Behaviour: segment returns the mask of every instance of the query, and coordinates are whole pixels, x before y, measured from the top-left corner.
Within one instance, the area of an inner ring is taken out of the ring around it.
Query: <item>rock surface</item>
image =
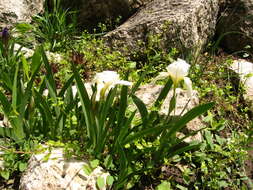
[[[231,69],[236,73],[238,74],[240,78],[240,82],[244,85],[245,89],[246,93],[245,91],[244,98],[253,101],[253,63],[247,61],[242,59],[239,60],[234,60],[233,64],[231,65]]]
[[[48,160],[44,158],[46,158],[49,152],[34,155],[29,159],[27,171],[22,175],[20,182],[20,190],[80,190],[89,189],[96,190],[96,183],[97,177],[102,177],[105,181],[109,174],[104,171],[100,166],[95,169],[88,176],[84,171],[83,166],[87,165],[87,161],[81,161],[73,159],[67,161],[64,157],[63,150],[59,148],[52,150]],[[105,186],[102,190],[106,190]]]
[[[71,8],[75,10],[75,9],[79,11],[78,14],[79,22],[85,27],[91,28],[93,27],[97,27],[98,22],[113,22],[120,16],[121,16],[123,20],[124,20],[130,16],[138,9],[146,3],[152,0],[97,0],[78,0],[74,1],[64,0],[62,3],[63,6],[67,8]]]
[[[184,90],[177,88],[176,91],[177,96],[175,112],[173,111],[172,113],[177,116],[185,114],[188,111],[199,104],[198,94],[197,91],[193,91],[193,94],[191,99],[188,98],[186,90]],[[159,94],[163,87],[164,86],[151,84],[147,84],[142,86],[141,86],[139,90],[136,92],[136,96],[140,98],[149,108],[152,106]],[[195,119],[188,123],[186,127],[188,131],[196,131],[200,129],[202,124],[202,123],[200,118],[195,118]],[[165,115],[167,115],[169,107],[169,104],[172,97],[173,93],[174,92],[170,91],[167,97],[162,105],[161,109],[159,113]],[[200,132],[198,133],[192,137],[187,138],[185,141],[188,142],[195,140],[201,141],[202,139],[201,133]]]
[[[222,0],[220,4],[220,17],[219,22],[217,26],[217,37],[223,36],[221,43],[221,46],[232,52],[244,50],[245,46],[250,45],[252,51],[253,47],[253,0]]]
[[[108,33],[105,37],[106,42],[111,46],[120,48],[127,47],[129,51],[140,49],[139,42],[145,42],[141,46],[147,46],[149,35],[161,35],[161,47],[166,49],[169,47],[175,47],[181,50],[183,49],[191,51],[193,48],[200,49],[206,44],[208,40],[215,32],[216,21],[219,8],[218,5],[218,0],[180,0],[182,1],[174,0],[154,0],[149,2],[123,24],[113,31]]]
[[[18,22],[29,22],[31,21],[31,17],[43,11],[44,6],[44,0],[1,0],[0,3],[0,27],[8,27]]]

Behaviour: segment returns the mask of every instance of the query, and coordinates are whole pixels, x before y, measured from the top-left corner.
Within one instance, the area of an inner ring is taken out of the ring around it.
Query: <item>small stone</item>
[[[232,70],[239,75],[240,80],[241,84],[243,84],[245,88],[246,92],[244,95],[244,98],[248,100],[253,101],[253,63],[247,61],[242,59],[238,59],[240,60],[234,60],[231,66],[231,70]]]
[[[64,155],[63,149],[59,148],[55,148],[50,153],[48,150],[40,154],[32,155],[28,163],[28,167],[26,171],[22,175],[20,182],[20,190],[36,190],[40,189],[47,190],[82,190],[90,188],[94,190],[97,189],[96,185],[98,177],[102,177],[105,181],[106,185],[106,179],[109,173],[104,171],[100,166],[96,168],[88,175],[85,173],[83,167],[88,164],[87,160],[66,159]],[[100,190],[106,190],[106,187],[105,187]]]

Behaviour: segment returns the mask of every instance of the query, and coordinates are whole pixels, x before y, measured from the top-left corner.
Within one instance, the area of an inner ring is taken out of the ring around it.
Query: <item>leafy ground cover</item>
[[[4,162],[0,171],[1,179],[1,189],[17,189],[20,176],[25,169],[30,155],[42,149],[41,144],[47,144],[52,147],[63,146],[69,156],[76,156],[87,159],[100,165],[111,174],[112,189],[214,189],[252,189],[252,152],[248,151],[252,143],[252,109],[251,104],[243,99],[244,86],[239,83],[236,74],[229,69],[232,59],[237,58],[221,52],[215,54],[208,51],[196,57],[174,49],[162,50],[158,48],[159,38],[155,36],[150,36],[150,44],[145,51],[136,53],[132,58],[126,57],[119,51],[113,51],[104,45],[101,35],[90,34],[85,32],[75,37],[75,26],[67,24],[66,17],[69,13],[61,10],[58,3],[54,10],[34,18],[34,25],[23,23],[11,29],[2,31],[0,46],[0,115],[3,120],[0,130],[1,139],[0,143],[1,157]],[[163,116],[158,113],[162,103],[169,91],[182,86],[183,80],[187,75],[191,79],[193,86],[199,93],[200,105],[179,117],[175,118],[173,114],[176,102],[175,93],[171,100],[167,116]],[[164,87],[150,111],[144,103],[134,95],[140,85],[152,81],[160,72],[165,72],[168,67],[166,79],[159,81]],[[175,136],[190,121],[201,114],[203,118],[204,124],[202,131],[203,142],[183,143],[184,138]],[[191,65],[189,72],[177,66],[178,72],[183,73],[181,78],[177,78],[168,72],[176,61],[178,57],[185,58]],[[35,49],[33,55],[26,57],[21,48],[15,49],[17,43]],[[62,56],[60,60],[47,58],[46,51],[53,51]],[[90,95],[83,82],[95,82]],[[101,72],[105,70],[113,70],[119,73],[110,72],[108,76]],[[129,110],[130,102],[138,108],[134,111]],[[72,85],[76,85],[77,93],[73,93]],[[132,81],[132,85],[126,81]],[[140,117],[136,117],[139,111]]]

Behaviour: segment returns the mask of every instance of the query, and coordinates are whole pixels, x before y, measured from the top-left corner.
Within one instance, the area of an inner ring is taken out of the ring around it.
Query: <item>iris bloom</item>
[[[190,79],[190,78],[187,77],[189,70],[190,66],[187,62],[183,60],[178,58],[177,61],[175,61],[168,66],[167,67],[167,72],[161,72],[157,78],[155,79],[157,80],[169,77],[171,77],[172,80],[174,85],[174,89],[176,89],[181,81],[183,81],[186,88],[188,97],[191,97],[192,95],[192,83]]]
[[[102,71],[104,72],[97,73],[94,78],[93,81],[97,86],[97,94],[96,98],[97,102],[100,98],[104,98],[107,95],[109,91],[117,85],[124,85],[128,86],[132,85],[132,83],[128,81],[120,80],[119,75],[118,76],[117,72],[111,71]]]
[[[8,28],[4,28],[2,32],[1,33],[2,38],[8,38],[9,34],[8,32]]]
[[[9,35],[8,28],[4,28],[2,32],[0,32],[0,37],[2,41],[4,47],[3,51],[3,55],[6,56],[7,56],[8,44],[9,39]]]

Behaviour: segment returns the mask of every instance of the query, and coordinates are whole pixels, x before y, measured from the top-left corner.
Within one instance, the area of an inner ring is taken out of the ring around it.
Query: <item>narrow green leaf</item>
[[[8,116],[11,110],[11,104],[8,100],[6,96],[0,91],[0,101],[3,108],[4,113],[7,117]]]
[[[118,114],[117,119],[119,124],[121,124],[125,117],[125,114],[127,106],[127,101],[128,87],[126,86],[122,86],[121,90],[120,99],[120,105]]]
[[[44,47],[40,47],[40,51],[43,59],[43,62],[45,66],[47,72],[46,77],[47,81],[48,81],[47,85],[51,85],[47,87],[49,88],[50,87],[51,92],[54,92],[54,94],[57,94],[56,84],[54,79],[52,70],[47,58],[47,57],[43,48]]]
[[[134,95],[135,93],[138,89],[141,84],[144,80],[144,79],[147,74],[151,69],[153,65],[151,64],[149,65],[148,65],[147,69],[142,73],[139,79],[132,88],[131,91],[130,96]]]
[[[173,84],[173,83],[171,79],[169,79],[163,88],[159,95],[154,104],[154,108],[155,107],[159,109],[161,106],[163,101],[164,101],[168,94]]]
[[[171,98],[169,108],[168,114],[169,116],[174,109],[175,109],[176,105],[176,95],[175,95]]]
[[[119,134],[117,140],[120,144],[121,144],[121,143],[125,138],[128,134],[128,130],[129,132],[131,128],[131,124],[134,117],[136,113],[136,111],[132,112],[132,113],[125,123],[120,129]]]
[[[13,82],[11,78],[10,80],[10,75],[6,73],[1,73],[2,77],[2,80],[4,84],[5,84],[8,89],[8,90],[12,90],[13,84]]]
[[[17,105],[17,89],[18,91],[17,86],[18,81],[16,80],[20,80],[18,78],[19,67],[19,63],[18,65],[17,63],[14,77],[14,80],[12,90],[12,107],[14,110],[15,111],[16,111]]]
[[[39,47],[37,48],[36,48],[34,53],[32,57],[31,72],[31,76],[33,76],[37,71],[41,64],[41,48]]]
[[[136,96],[134,95],[132,95],[132,98],[139,111],[141,115],[142,123],[143,121],[143,126],[146,126],[147,121],[148,117],[148,111],[145,104],[144,105],[143,101]]]
[[[61,89],[59,93],[58,92],[59,97],[63,97],[67,89],[72,87],[72,83],[74,79],[74,75],[72,75],[67,81]]]
[[[99,117],[100,129],[98,129],[102,132],[103,131],[103,127],[108,116],[110,108],[111,108],[113,102],[117,92],[117,87],[116,87],[112,89],[111,89],[109,93],[106,98],[106,100],[103,104],[101,111],[99,115],[100,119]]]
[[[173,135],[178,131],[179,131],[190,121],[204,113],[208,110],[214,106],[214,103],[208,103],[206,104],[200,105],[196,107],[195,107],[182,116],[182,117],[173,123],[172,127],[170,128],[168,133],[166,134],[166,138],[167,138]]]
[[[92,126],[92,119],[91,114],[92,114],[91,110],[92,110],[91,102],[88,95],[87,91],[83,83],[79,74],[76,69],[74,64],[72,62],[72,69],[74,74],[75,82],[76,80],[76,85],[78,90],[78,94],[81,101],[82,108],[84,113],[85,121],[87,128],[88,136],[93,143],[96,141],[96,137],[94,131],[94,126]]]
[[[27,79],[30,79],[29,72],[29,65],[25,57],[23,55],[22,57],[21,60],[22,58],[23,69]]]
[[[0,136],[3,137],[8,137],[14,139],[14,137],[12,137],[13,132],[13,128],[7,128],[4,126],[0,126]]]
[[[181,148],[179,148],[174,151],[170,152],[167,156],[167,158],[170,158],[176,155],[178,155],[193,149],[198,148],[199,148],[200,144],[195,144],[193,145],[187,145]]]
[[[46,119],[49,123],[53,123],[54,122],[53,117],[53,113],[51,113],[51,109],[49,104],[48,106],[48,104],[40,93],[36,91],[33,92],[35,92],[36,102],[36,103],[41,105],[43,109],[44,114],[45,112]]]
[[[128,135],[122,143],[122,147],[123,146],[134,141],[136,139],[141,138],[147,135],[154,134],[159,134],[160,132],[164,127],[165,126],[161,126],[159,127],[154,127],[146,129],[142,131],[137,132],[133,134]]]

